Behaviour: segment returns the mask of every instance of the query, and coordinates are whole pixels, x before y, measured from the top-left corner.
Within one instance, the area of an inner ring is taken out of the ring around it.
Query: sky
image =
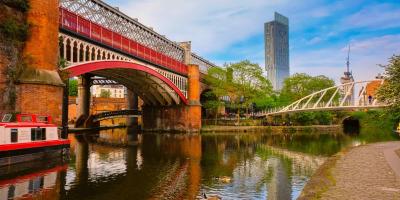
[[[159,33],[174,41],[192,41],[192,51],[219,65],[246,59],[259,64],[263,69],[265,65],[264,40],[264,23],[272,20],[275,11],[289,17],[290,73],[307,73],[313,75],[325,75],[337,81],[344,73],[347,54],[347,45],[351,45],[350,62],[350,67],[356,80],[370,80],[383,71],[379,64],[387,64],[388,58],[395,54],[400,54],[400,0],[338,0],[334,1],[321,0],[192,0],[104,0],[109,4],[120,9],[124,13],[134,18],[138,18],[141,23],[152,28]]]

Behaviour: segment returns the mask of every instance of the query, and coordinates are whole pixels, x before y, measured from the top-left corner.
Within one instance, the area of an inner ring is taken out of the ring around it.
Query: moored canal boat
[[[51,117],[46,115],[24,114],[16,114],[14,122],[11,122],[14,115],[6,114],[0,124],[0,166],[8,165],[42,159],[50,159],[59,156],[67,156],[69,152],[69,139],[61,139],[57,126],[51,122]]]

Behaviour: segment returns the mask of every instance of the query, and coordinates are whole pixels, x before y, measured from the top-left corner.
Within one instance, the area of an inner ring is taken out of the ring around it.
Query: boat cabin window
[[[28,187],[29,193],[34,193],[40,191],[42,188],[43,190],[44,182],[44,178],[42,175],[41,177],[37,177],[33,179],[29,180],[29,185]]]
[[[46,116],[37,116],[37,122],[47,123],[48,121],[48,117]]]
[[[18,129],[11,129],[11,143],[17,143],[18,141]]]
[[[46,129],[44,128],[32,128],[31,131],[31,141],[47,140],[46,139]]]
[[[8,189],[8,199],[14,199],[15,195],[15,193],[16,187],[14,185],[10,185]]]
[[[12,118],[13,115],[11,114],[5,114],[2,119],[2,122],[11,122]]]
[[[26,115],[22,116],[21,117],[21,122],[32,122],[33,121],[32,116]]]

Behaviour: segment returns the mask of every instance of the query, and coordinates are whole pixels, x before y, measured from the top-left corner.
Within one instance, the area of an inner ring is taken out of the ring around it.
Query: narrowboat
[[[54,123],[52,125],[51,116],[30,114],[18,114],[14,116],[10,114],[5,114],[0,125],[0,167],[3,166],[36,160],[43,159],[51,159],[58,156],[68,156],[69,152],[69,139],[61,139],[59,129]],[[12,122],[12,118],[16,119]]]

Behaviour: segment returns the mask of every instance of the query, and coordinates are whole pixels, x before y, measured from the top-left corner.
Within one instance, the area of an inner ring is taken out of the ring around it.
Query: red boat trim
[[[49,169],[41,171],[26,175],[19,176],[12,179],[4,180],[0,180],[0,186],[9,185],[22,182],[26,180],[29,180],[35,178],[39,176],[43,176],[53,172],[63,171],[67,170],[68,166],[66,163],[65,165],[59,166]]]
[[[70,144],[69,140],[53,140],[49,141],[39,141],[23,143],[8,144],[0,145],[0,152],[5,151],[18,150],[23,149],[27,149],[45,147],[54,146]]]
[[[6,128],[27,128],[31,127],[29,128],[44,127],[57,127],[56,125],[50,124],[36,123],[28,122],[30,123],[25,123],[19,122],[21,123],[1,123],[0,126],[2,126]]]

